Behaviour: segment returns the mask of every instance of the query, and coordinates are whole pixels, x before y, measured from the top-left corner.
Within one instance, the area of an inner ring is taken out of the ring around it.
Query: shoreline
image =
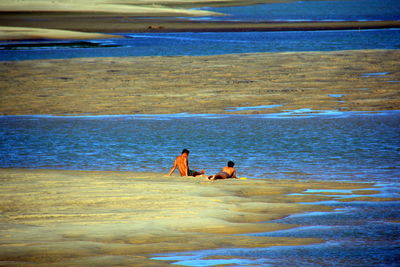
[[[337,190],[354,190],[354,194],[360,189],[375,188],[374,184],[312,181],[297,181],[258,179],[238,180],[234,179],[212,182],[203,178],[167,177],[154,173],[119,172],[109,171],[88,171],[0,169],[2,208],[3,215],[1,221],[3,238],[0,253],[0,260],[10,264],[35,263],[42,267],[52,263],[58,266],[71,264],[82,266],[99,263],[103,265],[122,264],[164,265],[162,261],[154,261],[150,259],[155,254],[206,249],[243,247],[248,248],[288,245],[292,246],[319,243],[324,240],[309,238],[241,236],[235,235],[242,233],[268,232],[292,228],[298,226],[273,223],[257,223],[261,221],[271,221],[294,214],[316,211],[333,211],[332,207],[311,204],[315,202],[334,199],[330,195],[298,194],[313,189],[329,192]],[[362,198],[374,193],[373,189],[362,194]]]
[[[69,114],[73,115],[158,114],[270,114],[301,110],[308,114],[317,111],[372,111],[399,110],[400,104],[398,93],[400,50],[349,50],[326,52],[297,52],[238,54],[213,56],[134,57],[108,58],[80,58],[56,60],[37,60],[0,62],[0,85],[5,89],[1,91],[0,115],[26,115],[43,114],[58,115]]]
[[[47,0],[38,2],[33,0],[4,0],[0,5],[0,40],[23,40],[35,38],[64,39],[69,39],[73,36],[78,39],[98,39],[101,33],[132,33],[155,32],[214,32],[229,31],[233,32],[240,31],[291,31],[344,30],[400,28],[400,21],[337,21],[289,22],[267,21],[252,22],[240,21],[218,21],[218,17],[229,15],[196,9],[195,8],[207,6],[219,7],[224,6],[241,6],[272,3],[293,2],[295,0],[264,0],[244,1],[228,0],[218,1],[200,0],[196,1],[170,0],[163,0],[153,1],[149,4],[141,0],[110,0],[105,3],[99,0],[85,1],[72,0],[67,2],[59,0]],[[208,17],[215,18],[215,21],[199,20],[189,20],[194,17]],[[74,35],[65,33],[61,31],[73,31]],[[112,38],[114,37],[105,35],[100,38]]]
[[[320,117],[339,118],[345,116],[367,116],[377,114],[377,115],[400,114],[400,109],[396,110],[354,111],[320,110],[301,109],[297,110],[286,110],[285,112],[277,113],[230,114],[215,114],[211,113],[207,114],[191,113],[178,113],[156,114],[114,114],[110,115],[106,114],[62,114],[58,115],[46,114],[34,114],[12,115],[0,115],[0,118],[19,118],[23,117],[30,118],[48,118],[73,119],[90,118],[94,119],[123,118],[156,119],[160,118],[165,120],[172,119],[197,118],[230,118],[234,117],[251,118],[259,118],[263,119],[268,118],[305,118]]]
[[[34,39],[103,39],[120,37],[112,34],[125,33],[149,33],[184,32],[247,32],[268,31],[272,32],[277,31],[309,31],[332,30],[350,30],[383,29],[400,28],[400,21],[370,21],[338,22],[223,22],[195,21],[163,19],[143,19],[119,17],[96,17],[88,18],[84,16],[80,17],[56,17],[49,19],[43,19],[42,16],[21,16],[17,15],[9,16],[5,15],[0,20],[0,40],[4,41]],[[25,21],[30,21],[28,25]]]

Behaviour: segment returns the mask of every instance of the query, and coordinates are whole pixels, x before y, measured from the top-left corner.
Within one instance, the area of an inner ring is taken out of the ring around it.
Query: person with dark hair
[[[234,167],[235,163],[233,161],[229,161],[227,164],[227,166],[223,167],[222,171],[214,175],[208,177],[209,180],[223,179],[232,178],[237,178],[236,175],[236,170]]]
[[[190,152],[186,149],[183,149],[181,155],[176,157],[174,164],[171,170],[167,176],[171,176],[177,167],[179,171],[181,176],[194,176],[192,177],[200,176],[204,176],[204,170],[203,170],[200,172],[199,172],[192,170],[189,169],[188,157]]]

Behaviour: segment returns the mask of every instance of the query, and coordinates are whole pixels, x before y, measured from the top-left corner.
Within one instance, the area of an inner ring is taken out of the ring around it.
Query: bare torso
[[[189,172],[188,162],[188,158],[186,154],[182,154],[182,155],[176,157],[175,162],[175,163],[179,170],[181,176],[188,176]]]
[[[224,168],[223,166],[222,172],[224,172],[228,174],[229,176],[226,178],[236,178],[236,171],[234,167],[229,167],[225,166]]]

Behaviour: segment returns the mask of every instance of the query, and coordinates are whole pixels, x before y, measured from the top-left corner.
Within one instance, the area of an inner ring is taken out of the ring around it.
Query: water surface
[[[382,30],[346,30],[324,31],[256,32],[215,32],[195,33],[191,32],[183,33],[164,33],[120,34],[128,38],[89,41],[85,42],[72,40],[58,41],[41,40],[31,41],[0,42],[0,61],[39,59],[56,59],[86,57],[168,56],[199,56],[229,54],[264,52],[326,51],[345,50],[380,49],[400,49],[400,29],[384,29]]]
[[[397,0],[337,0],[333,1],[301,1],[285,3],[264,4],[233,7],[207,8],[199,8],[202,10],[208,10],[228,14],[228,16],[222,17],[210,17],[192,18],[195,20],[208,20],[241,21],[332,21],[383,21],[400,20],[400,2]]]
[[[191,149],[190,162],[191,168],[199,170],[204,168],[209,173],[214,173],[224,166],[229,159],[236,162],[239,176],[273,178],[332,180],[396,182],[400,175],[400,116],[398,112],[374,113],[316,112],[309,110],[300,110],[295,112],[270,115],[241,116],[237,115],[198,115],[182,114],[158,116],[142,115],[60,117],[44,116],[0,116],[0,167],[99,170],[147,171],[167,173],[172,165],[174,158],[185,148]]]
[[[273,232],[249,234],[255,236],[277,237],[318,238],[324,240],[324,243],[304,246],[279,246],[268,248],[258,248],[246,249],[242,248],[210,250],[154,255],[154,259],[175,261],[177,265],[194,266],[215,266],[219,264],[235,264],[234,266],[353,266],[397,266],[400,255],[400,223],[390,222],[394,218],[399,218],[400,202],[355,202],[343,203],[336,201],[330,201],[324,204],[337,208],[332,212],[315,212],[293,215],[273,222],[286,224],[296,224],[300,226],[287,230]],[[399,197],[400,188],[392,185],[383,186],[381,195]],[[325,192],[330,190],[320,190]]]

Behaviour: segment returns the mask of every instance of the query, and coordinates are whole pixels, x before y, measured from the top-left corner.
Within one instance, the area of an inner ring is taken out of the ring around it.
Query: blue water
[[[375,182],[380,185],[378,197],[400,197],[400,111],[373,113],[301,110],[278,114],[249,116],[200,114],[89,116],[0,116],[0,167],[29,168],[144,171],[166,173],[170,170],[175,156],[185,147],[191,150],[189,161],[191,169],[205,169],[208,174],[216,173],[229,160],[235,161],[239,177],[341,181]],[[177,264],[187,266],[216,266],[226,264],[236,266],[399,266],[400,254],[400,224],[391,221],[399,219],[400,202],[338,202],[334,200],[319,203],[337,208],[336,212],[301,214],[275,221],[279,223],[299,224],[299,228],[283,231],[254,234],[264,236],[313,237],[325,240],[323,244],[305,246],[246,249],[239,248],[198,251],[153,256],[159,260],[174,260]],[[247,32],[134,34],[120,34],[128,38],[82,42],[74,40],[61,41],[39,40],[34,41],[0,42],[0,61],[16,60],[91,57],[214,55],[223,54],[261,52],[323,51],[359,49],[400,49],[400,29],[380,30],[343,31]],[[347,0],[343,1],[311,1],[216,9],[212,10],[234,14],[221,19],[234,20],[320,21],[331,20],[341,21],[354,20],[400,20],[399,0]],[[381,76],[386,73],[366,73],[365,77]],[[340,99],[340,95],[329,96]],[[234,111],[237,107],[226,107]],[[246,109],[262,108],[258,106]]]
[[[58,117],[54,116],[0,116],[0,167],[97,170],[117,170],[157,172],[166,174],[172,166],[174,158],[184,148],[190,149],[189,163],[191,168],[197,170],[204,168],[208,174],[216,173],[229,160],[235,161],[239,177],[340,181],[378,182],[380,192],[377,197],[400,197],[400,111],[392,111],[375,113],[349,112],[311,112],[307,109],[294,112],[268,115],[219,115],[207,114],[135,115],[75,116]],[[301,214],[274,221],[280,223],[298,224],[302,227],[284,231],[253,234],[264,236],[305,237],[321,238],[327,242],[318,245],[248,249],[222,249],[158,255],[151,256],[158,260],[174,260],[178,265],[191,266],[216,266],[226,264],[238,266],[397,266],[400,255],[400,224],[390,221],[399,219],[400,201],[380,202],[339,202],[332,200],[319,203],[337,208],[335,212]],[[334,196],[338,195],[336,191],[323,190]],[[305,192],[318,194],[319,190]],[[339,195],[338,198],[356,196]],[[339,191],[338,193],[350,193],[350,191]]]
[[[122,34],[127,38],[89,41],[85,43],[97,47],[92,47],[73,40],[65,41],[34,41],[0,42],[0,61],[39,59],[57,59],[83,57],[114,57],[137,56],[192,56],[265,52],[321,51],[348,50],[373,49],[400,49],[400,29],[385,29],[383,30],[369,30],[321,31],[260,32],[237,32],[175,33]],[[26,47],[28,43],[37,47]]]
[[[239,176],[273,178],[364,181],[396,182],[400,176],[400,113],[392,111],[378,114],[350,113],[323,113],[319,115],[304,113],[293,113],[292,117],[284,114],[278,116],[270,115],[240,116],[236,115],[191,115],[185,114],[158,116],[142,115],[61,117],[43,116],[0,116],[0,167],[46,168],[61,169],[146,171],[166,173],[171,167],[175,156],[184,148],[191,150],[190,165],[192,169],[205,169],[207,173],[214,173],[224,166],[228,160],[235,160]]]
[[[301,1],[285,3],[262,4],[240,7],[200,8],[202,10],[209,10],[229,15],[224,17],[208,17],[194,18],[194,20],[217,20],[240,21],[381,21],[400,20],[400,1],[396,0],[338,0],[334,1]]]
[[[378,203],[370,202],[357,202],[341,203],[335,200],[323,203],[337,209],[332,212],[314,212],[289,216],[272,222],[287,224],[296,224],[300,226],[287,230],[263,233],[247,234],[245,235],[272,237],[320,238],[326,241],[324,243],[311,245],[244,249],[245,248],[223,249],[154,255],[153,259],[162,260],[173,260],[175,264],[187,266],[214,266],[218,264],[230,263],[234,266],[339,266],[398,266],[400,255],[400,224],[389,221],[399,217],[400,203],[391,201]],[[381,185],[381,194],[376,195],[383,197],[399,197],[400,188],[392,185]],[[226,260],[227,255],[231,258]]]

